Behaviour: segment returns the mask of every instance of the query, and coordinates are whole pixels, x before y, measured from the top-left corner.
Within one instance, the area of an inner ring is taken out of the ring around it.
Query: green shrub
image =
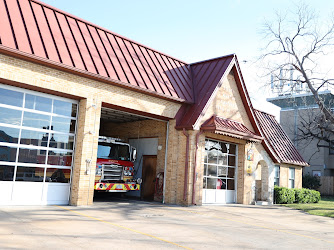
[[[295,199],[295,191],[294,189],[290,189],[288,188],[275,186],[274,191],[275,203],[278,204],[289,204],[294,203]]]
[[[308,175],[303,176],[302,182],[303,184],[303,188],[311,189],[315,189],[316,190],[321,186],[320,179],[320,178],[316,176],[312,176],[308,174]]]
[[[320,201],[321,197],[319,192],[315,190],[305,189],[306,188],[298,189],[290,189],[285,187],[281,187],[275,186],[274,191],[274,195],[275,203],[277,204],[281,204],[302,203],[316,203]]]

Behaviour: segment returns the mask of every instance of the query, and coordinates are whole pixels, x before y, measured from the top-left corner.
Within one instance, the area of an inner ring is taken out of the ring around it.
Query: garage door
[[[237,149],[237,145],[225,142],[210,139],[206,139],[205,144],[204,174],[203,175],[203,196],[202,200],[203,204],[209,204],[216,203],[214,204],[236,203],[236,169]]]
[[[0,84],[0,200],[0,204],[21,205],[27,204],[31,205],[54,204],[68,204],[69,200],[73,156],[75,141],[75,135],[77,111],[78,106],[76,101],[74,101],[40,93],[7,86]]]

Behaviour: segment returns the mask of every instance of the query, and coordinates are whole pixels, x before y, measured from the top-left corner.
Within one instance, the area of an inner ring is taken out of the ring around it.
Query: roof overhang
[[[254,133],[241,123],[229,119],[225,119],[214,115],[209,119],[201,126],[201,130],[214,133],[232,137],[235,138],[245,140],[248,142],[259,143],[261,143],[264,138]]]

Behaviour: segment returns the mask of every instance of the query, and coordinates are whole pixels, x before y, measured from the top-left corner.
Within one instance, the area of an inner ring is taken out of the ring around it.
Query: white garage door
[[[204,174],[203,177],[203,191],[202,200],[203,204],[215,204],[236,203],[236,172],[237,150],[237,145],[229,143],[214,140],[210,139],[206,139],[205,144]]]
[[[74,147],[75,143],[75,135],[77,111],[78,106],[76,101],[66,99],[40,93],[7,86],[0,84],[0,204],[17,205],[67,204],[69,201],[70,187]]]

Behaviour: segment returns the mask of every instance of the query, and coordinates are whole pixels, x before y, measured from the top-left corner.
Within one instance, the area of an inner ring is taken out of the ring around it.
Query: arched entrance
[[[262,161],[259,161],[256,167],[255,174],[255,201],[268,201],[269,197],[269,169],[267,164],[264,160],[260,160]]]

